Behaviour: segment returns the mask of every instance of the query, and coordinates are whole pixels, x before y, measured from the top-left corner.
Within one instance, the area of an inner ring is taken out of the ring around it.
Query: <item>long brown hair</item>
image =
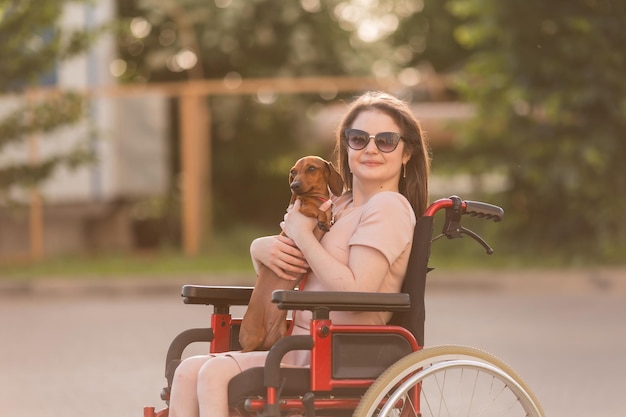
[[[384,113],[393,119],[400,129],[400,133],[405,143],[404,152],[412,156],[406,164],[406,177],[401,175],[399,186],[399,192],[407,198],[417,217],[421,216],[426,209],[428,202],[428,181],[430,170],[430,157],[426,140],[419,123],[405,102],[389,94],[383,92],[374,91],[363,94],[351,103],[339,126],[336,136],[335,152],[340,173],[343,177],[345,186],[348,190],[352,189],[352,177],[348,164],[348,156],[347,145],[343,136],[343,130],[351,127],[354,121],[361,112],[371,110],[376,110]]]

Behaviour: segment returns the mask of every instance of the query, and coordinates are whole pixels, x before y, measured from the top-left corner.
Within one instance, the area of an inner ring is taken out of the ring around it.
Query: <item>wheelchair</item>
[[[462,216],[467,215],[498,222],[503,219],[503,209],[493,205],[452,196],[435,201],[417,221],[406,277],[401,294],[288,291],[274,291],[272,300],[280,309],[312,311],[310,335],[288,336],[282,338],[270,349],[264,367],[248,369],[231,380],[228,388],[230,416],[264,416],[269,417],[292,416],[420,417],[435,416],[515,416],[543,417],[543,411],[538,401],[526,384],[506,363],[491,354],[469,347],[452,345],[424,347],[425,285],[432,242],[442,237],[453,239],[467,235],[481,244],[489,255],[493,252],[490,246],[477,234],[461,225]],[[251,287],[227,287],[183,285],[182,296],[185,303],[212,306],[211,328],[185,330],[170,343],[166,358],[165,374],[168,384],[160,395],[167,405],[174,372],[186,347],[195,342],[210,342],[210,353],[239,350],[238,331],[241,319],[231,316],[230,307],[247,305],[252,292]],[[329,317],[331,311],[381,311],[394,312],[391,321],[385,326],[333,324]],[[311,350],[310,368],[281,367],[281,358],[291,350]],[[442,233],[433,239],[434,217],[441,210],[446,210]],[[168,408],[144,407],[144,417],[168,417]]]

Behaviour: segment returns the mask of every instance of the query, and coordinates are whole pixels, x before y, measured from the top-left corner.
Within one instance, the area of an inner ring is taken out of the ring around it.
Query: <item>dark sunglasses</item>
[[[381,152],[388,153],[393,152],[396,148],[400,140],[404,138],[399,133],[393,132],[381,132],[371,136],[369,133],[362,130],[349,128],[344,130],[343,134],[349,147],[354,150],[359,150],[364,149],[373,137],[376,146]]]

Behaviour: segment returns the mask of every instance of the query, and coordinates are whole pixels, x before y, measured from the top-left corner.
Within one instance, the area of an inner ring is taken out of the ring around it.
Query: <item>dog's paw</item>
[[[325,232],[328,232],[330,229],[329,224],[325,223],[327,222],[318,221],[317,226],[319,229]]]

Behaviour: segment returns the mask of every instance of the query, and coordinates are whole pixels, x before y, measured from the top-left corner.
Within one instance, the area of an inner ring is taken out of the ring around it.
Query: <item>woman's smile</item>
[[[364,165],[368,166],[373,167],[379,166],[383,164],[383,162],[380,162],[372,160],[364,160],[366,161],[361,161],[361,164]]]

